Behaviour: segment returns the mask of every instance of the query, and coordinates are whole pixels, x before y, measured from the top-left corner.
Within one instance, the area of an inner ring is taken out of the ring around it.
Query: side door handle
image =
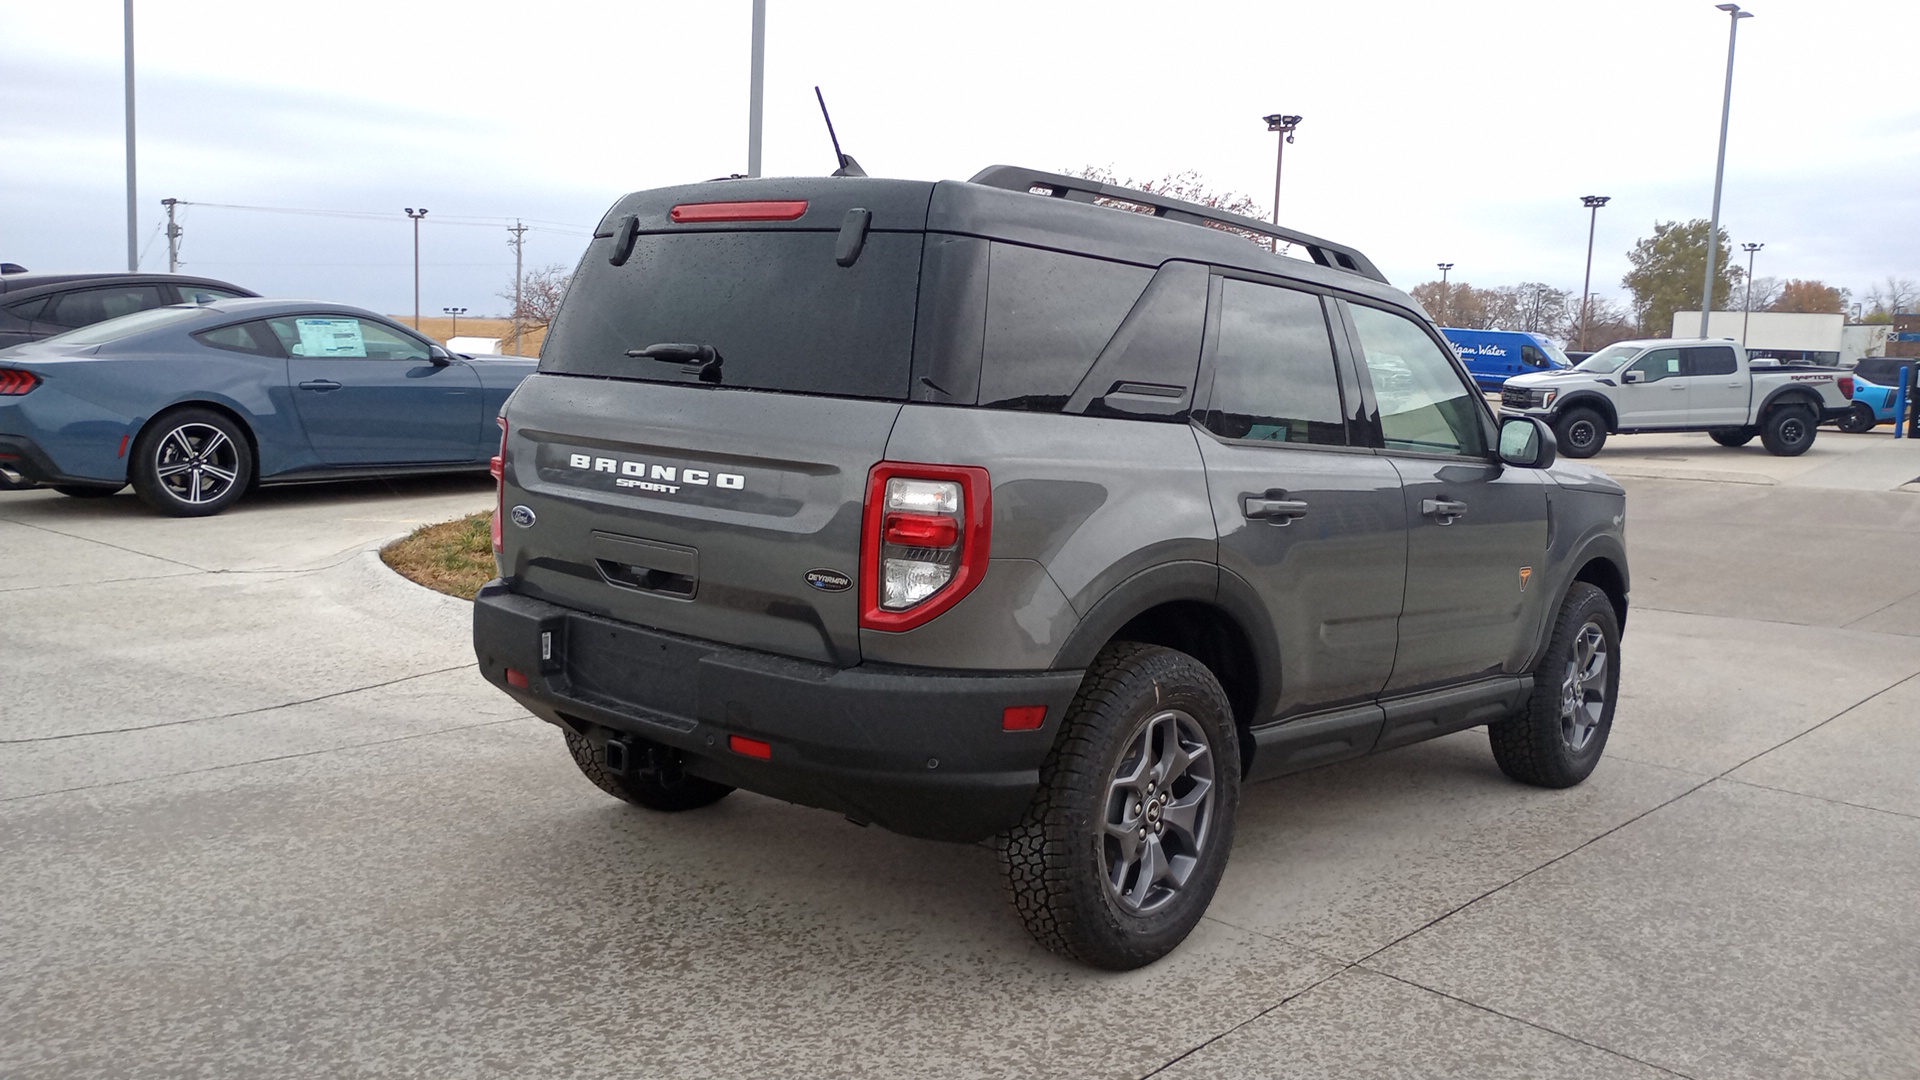
[[[1421,511],[1423,515],[1435,517],[1440,525],[1450,525],[1457,518],[1466,514],[1468,510],[1467,504],[1451,500],[1427,498],[1421,501]]]
[[[1308,513],[1309,508],[1307,502],[1268,495],[1244,495],[1242,499],[1243,515],[1249,519],[1266,520],[1275,525],[1284,526]]]
[[[331,380],[322,379],[305,381],[298,384],[301,389],[325,393],[342,388],[342,384]]]

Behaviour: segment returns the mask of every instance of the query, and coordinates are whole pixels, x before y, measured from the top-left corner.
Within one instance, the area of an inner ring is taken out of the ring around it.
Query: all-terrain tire
[[[1230,704],[1214,675],[1194,657],[1168,648],[1132,642],[1111,642],[1089,668],[1040,772],[1040,784],[1022,822],[996,839],[1010,900],[1034,940],[1056,953],[1111,971],[1138,968],[1171,952],[1199,922],[1216,890],[1232,846],[1241,768],[1237,733]]]
[[[1871,432],[1879,423],[1874,409],[1864,402],[1855,402],[1843,417],[1837,421],[1836,426],[1841,432],[1853,434]]]
[[[254,474],[253,448],[237,423],[227,415],[208,408],[188,407],[172,411],[152,420],[133,443],[128,469],[136,495],[152,509],[170,516],[186,517],[214,515],[230,507],[250,488]]]
[[[1739,448],[1750,442],[1758,433],[1756,429],[1749,427],[1712,429],[1709,433],[1710,438],[1721,446],[1731,448]]]
[[[631,804],[659,812],[680,812],[712,805],[732,792],[734,788],[701,778],[678,773],[666,776],[651,768],[631,767],[623,774],[616,774],[607,765],[605,732],[596,730],[591,736],[563,728],[568,749],[576,765],[587,779],[606,793]]]
[[[1578,459],[1590,458],[1599,453],[1606,441],[1608,433],[1605,419],[1594,408],[1576,407],[1567,410],[1556,417],[1552,425],[1558,445],[1558,451],[1561,456]]]
[[[1495,762],[1510,779],[1545,788],[1564,788],[1578,784],[1590,775],[1600,758],[1609,735],[1618,694],[1620,633],[1617,615],[1606,593],[1589,583],[1574,582],[1561,605],[1549,647],[1534,671],[1534,691],[1522,709],[1511,717],[1487,726]],[[1597,671],[1592,661],[1597,652],[1601,666]]]
[[[52,486],[53,490],[65,496],[82,499],[94,499],[108,497],[116,494],[124,488],[126,484],[110,485],[99,485],[57,484]]]
[[[1763,421],[1761,439],[1768,452],[1777,456],[1797,456],[1807,451],[1813,444],[1817,430],[1817,417],[1811,408],[1799,405],[1788,405],[1772,409]]]

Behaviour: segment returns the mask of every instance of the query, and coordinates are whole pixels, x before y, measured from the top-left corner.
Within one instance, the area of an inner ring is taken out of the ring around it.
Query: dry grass
[[[384,562],[395,571],[417,583],[444,593],[471,600],[482,585],[496,574],[491,538],[491,510],[452,521],[426,526],[382,549],[381,555]]]

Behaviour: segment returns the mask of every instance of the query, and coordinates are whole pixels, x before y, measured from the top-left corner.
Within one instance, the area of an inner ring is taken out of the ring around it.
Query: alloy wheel
[[[1103,839],[1103,868],[1111,893],[1124,909],[1137,914],[1148,914],[1169,902],[1186,883],[1200,861],[1211,832],[1215,792],[1213,757],[1202,727],[1193,716],[1183,710],[1164,710],[1148,716],[1128,739],[1120,761],[1108,782]]]
[[[154,474],[172,497],[184,503],[198,505],[213,502],[228,493],[237,481],[240,468],[239,449],[225,433],[213,425],[202,423],[187,423],[173,429],[159,440],[155,454]]]
[[[1597,622],[1588,621],[1580,628],[1573,642],[1561,688],[1561,722],[1562,736],[1568,748],[1576,753],[1583,752],[1594,739],[1605,711],[1607,690],[1608,648],[1605,634]]]

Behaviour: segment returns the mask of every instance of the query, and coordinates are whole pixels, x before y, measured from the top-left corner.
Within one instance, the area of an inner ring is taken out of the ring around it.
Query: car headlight
[[[1557,390],[1551,389],[1537,392],[1539,396],[1539,407],[1547,407],[1551,405],[1557,395]]]

